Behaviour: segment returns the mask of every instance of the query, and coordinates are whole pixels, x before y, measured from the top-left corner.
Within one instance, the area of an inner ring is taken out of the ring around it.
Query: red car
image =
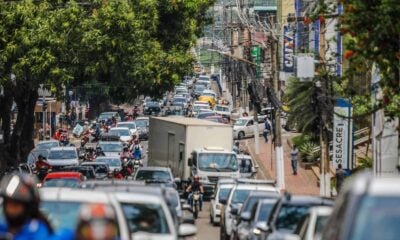
[[[86,179],[85,178],[81,173],[77,172],[55,172],[51,173],[48,173],[44,179],[42,183],[41,187],[67,187],[74,188],[79,187],[80,183],[84,181]]]

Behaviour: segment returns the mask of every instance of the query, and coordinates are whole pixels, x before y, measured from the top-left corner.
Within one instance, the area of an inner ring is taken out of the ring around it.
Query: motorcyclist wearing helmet
[[[128,158],[128,159],[132,158],[132,154],[129,152],[129,148],[128,146],[124,146],[123,148],[123,152],[120,153],[120,157],[121,159]]]
[[[97,157],[102,156],[106,156],[101,147],[99,146],[97,146],[96,149],[96,155]]]
[[[41,154],[40,156],[39,154],[38,159],[35,164],[35,168],[38,169],[45,168],[50,169],[52,168],[50,164],[45,161],[44,162],[44,158]]]
[[[3,198],[3,210],[6,222],[6,225],[0,225],[0,233],[1,237],[7,237],[11,239],[49,239],[53,235],[53,230],[48,220],[39,210],[40,200],[40,196],[36,186],[37,183],[32,176],[25,174],[12,174],[10,175],[6,175],[2,180],[0,184],[0,194]]]
[[[88,204],[82,206],[80,211],[79,220],[76,231],[76,240],[110,240],[119,239],[118,232],[118,227],[115,214],[113,208],[107,205],[103,204]]]
[[[202,196],[204,193],[204,189],[203,185],[200,181],[200,177],[197,175],[195,175],[193,179],[194,181],[187,187],[186,192],[189,193],[188,200],[188,202],[191,206],[192,204],[192,196],[194,191],[196,191],[200,192],[199,207],[201,212],[202,208],[202,206],[203,200]]]

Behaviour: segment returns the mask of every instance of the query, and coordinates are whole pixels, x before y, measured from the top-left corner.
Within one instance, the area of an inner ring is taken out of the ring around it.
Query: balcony
[[[254,0],[254,11],[263,11],[272,12],[277,11],[277,0]]]

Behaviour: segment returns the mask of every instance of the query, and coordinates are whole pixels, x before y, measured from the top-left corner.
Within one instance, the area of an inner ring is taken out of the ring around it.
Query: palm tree
[[[319,120],[319,115],[317,111],[317,107],[316,98],[317,89],[313,81],[309,81],[303,82],[296,78],[290,78],[288,86],[285,93],[284,97],[289,107],[288,122],[292,125],[296,126],[297,130],[305,134],[310,134],[311,136],[315,136],[319,134],[319,128],[318,124]]]

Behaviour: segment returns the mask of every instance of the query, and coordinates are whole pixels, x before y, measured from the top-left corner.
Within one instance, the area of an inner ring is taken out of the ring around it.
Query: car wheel
[[[242,131],[238,133],[238,139],[243,139],[245,135],[243,131]]]

